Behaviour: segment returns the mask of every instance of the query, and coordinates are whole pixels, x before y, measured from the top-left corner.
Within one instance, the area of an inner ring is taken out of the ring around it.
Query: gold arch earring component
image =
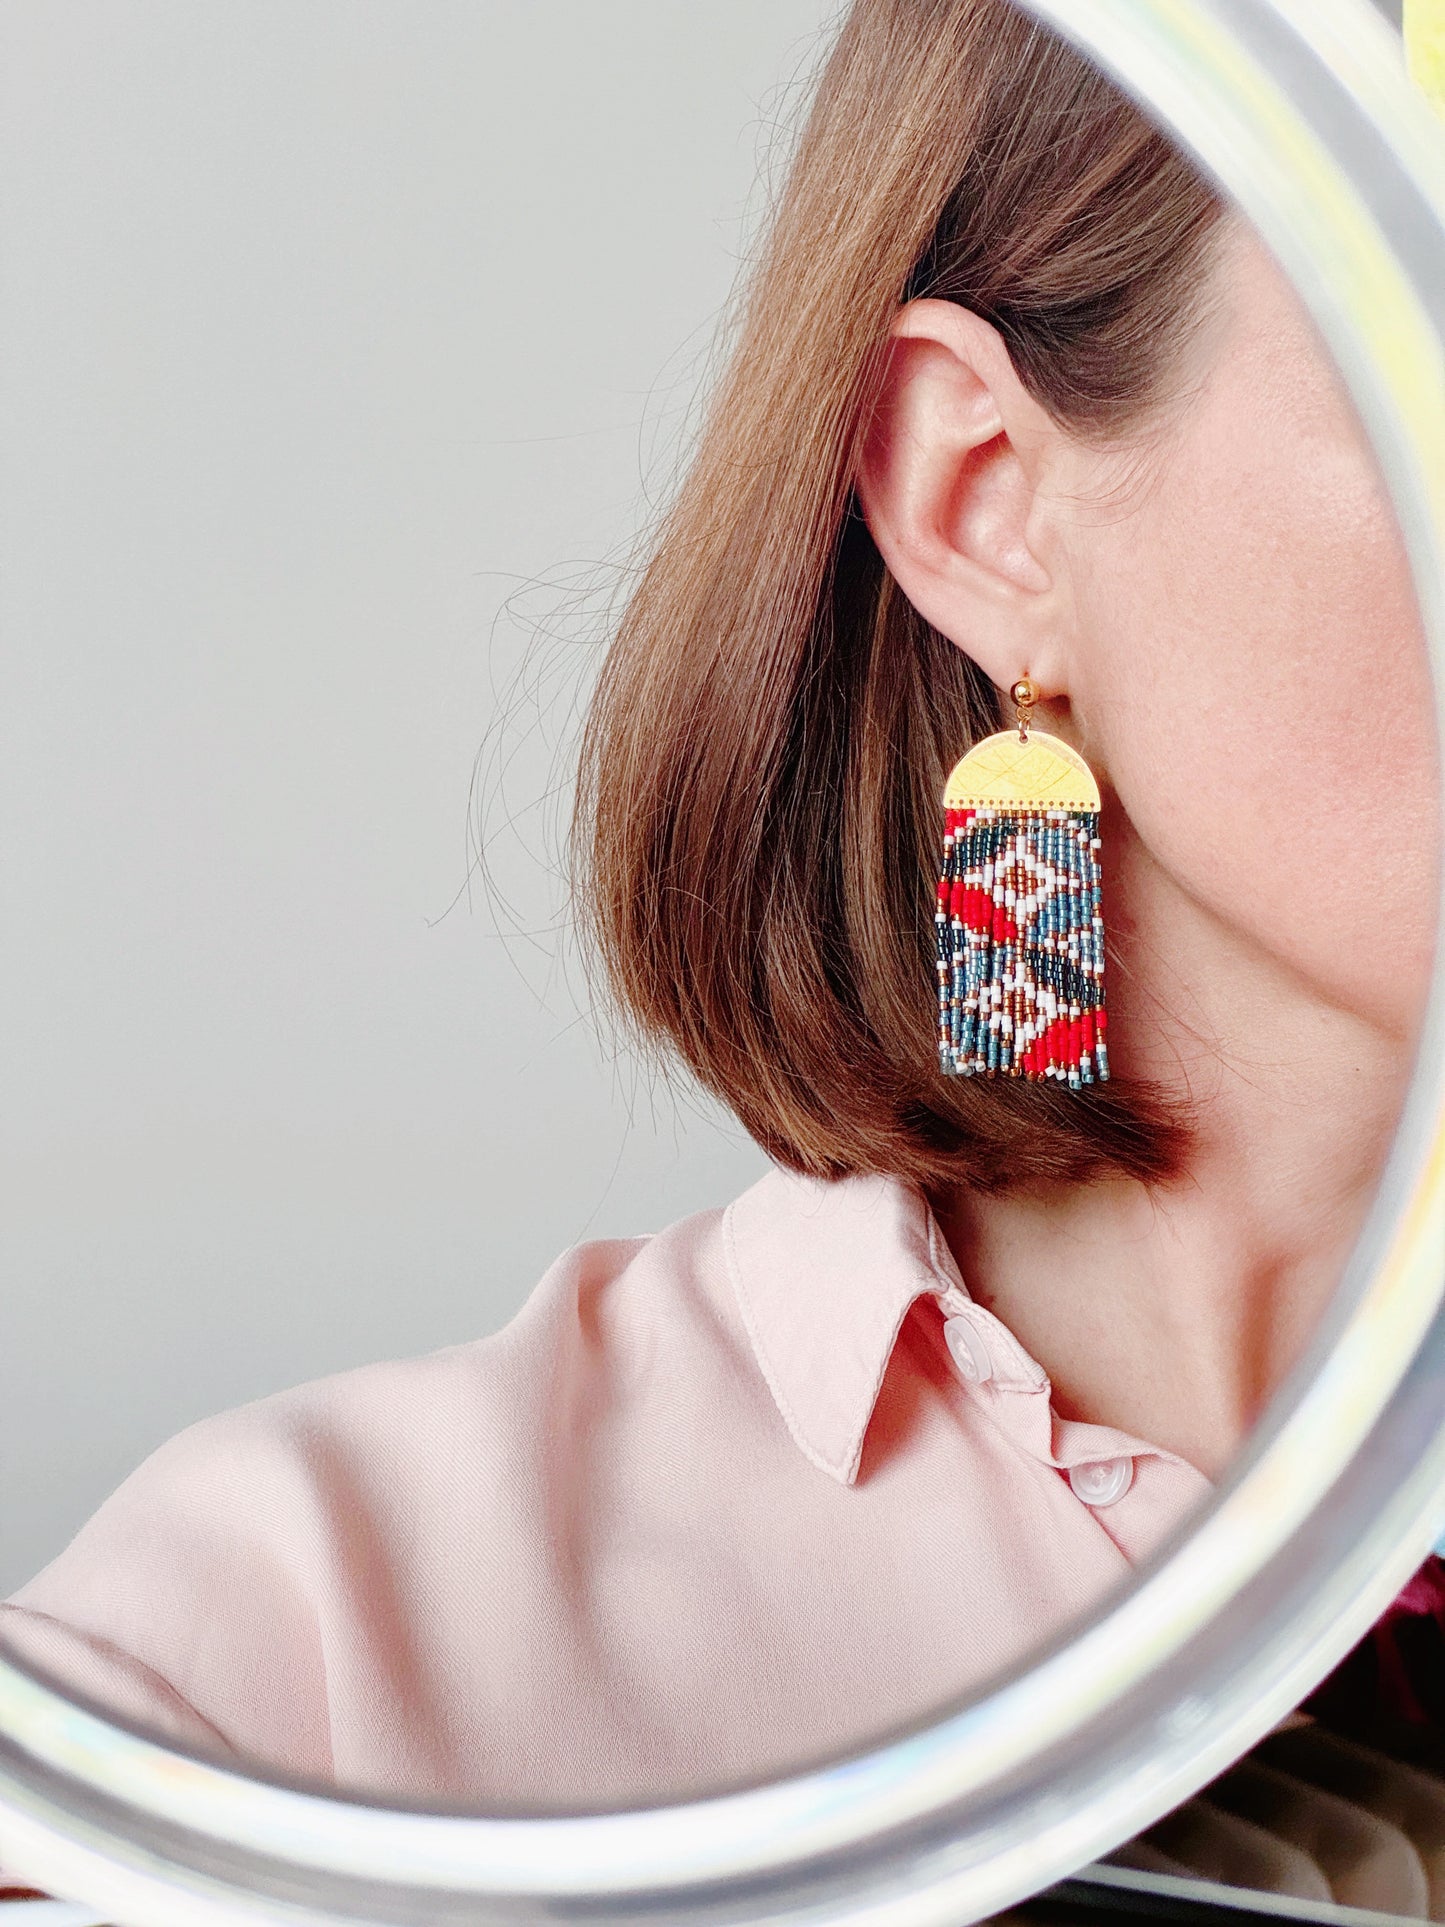
[[[1101,888],[1098,784],[1084,759],[1067,742],[1032,727],[1031,716],[1040,691],[1026,674],[1012,685],[1016,727],[985,737],[956,764],[946,785],[943,857],[935,916],[939,1062],[944,1074],[1019,1077],[1081,1087],[1108,1079]]]

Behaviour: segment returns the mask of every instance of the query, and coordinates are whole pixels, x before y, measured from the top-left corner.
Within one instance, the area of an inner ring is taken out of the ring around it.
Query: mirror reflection
[[[78,1693],[193,1750],[346,1790],[499,1810],[665,1800],[775,1774],[873,1740],[1012,1669],[1135,1576],[1208,1497],[1317,1330],[1372,1198],[1409,1078],[1432,959],[1438,772],[1428,663],[1402,545],[1362,430],[1298,298],[1249,226],[1107,78],[1002,0],[729,11],[663,39],[648,9],[556,39],[473,6],[248,8],[188,19],[134,0],[82,45],[64,16],[27,4],[6,14],[15,275],[5,294],[17,821],[11,1276],[27,1281],[4,1418],[27,1474],[8,1496],[5,1647]],[[1392,1647],[1368,1642],[1255,1768],[1341,1797],[1379,1748],[1434,1788],[1435,1565]],[[734,265],[715,228],[744,214],[744,267],[695,409],[664,409],[665,489],[636,485],[640,396],[716,309]],[[574,955],[634,1043],[680,1071],[678,1109],[595,1041]],[[1128,1864],[1230,1874],[1196,1806]],[[738,137],[765,89],[777,193],[759,196]],[[570,946],[549,861],[566,830]],[[558,555],[597,554],[582,594]]]

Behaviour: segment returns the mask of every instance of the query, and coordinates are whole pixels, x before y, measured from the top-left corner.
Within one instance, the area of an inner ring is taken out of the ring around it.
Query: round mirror
[[[975,1921],[1011,1906],[1159,1822],[1309,1699],[1410,1581],[1445,1523],[1445,986],[1439,743],[1445,668],[1445,149],[1389,20],[1362,0],[855,1],[847,14],[519,23],[478,7],[313,6],[180,17],[139,1],[95,12],[93,38],[41,6],[7,15],[10,617],[17,730],[11,1272],[0,1710],[0,1870],[120,1921]],[[737,126],[803,49],[786,144],[693,410],[664,421],[665,487],[634,490],[638,395],[726,292],[707,221],[749,187]],[[688,1102],[645,1115],[556,971],[577,956],[640,1038],[684,1067]],[[546,867],[572,788],[574,954]],[[1097,1875],[1118,1906],[1151,1868],[1139,1851]],[[555,571],[569,546],[628,556],[572,584]]]

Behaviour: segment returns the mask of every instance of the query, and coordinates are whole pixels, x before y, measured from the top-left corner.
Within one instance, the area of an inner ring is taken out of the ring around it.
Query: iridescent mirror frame
[[[0,1858],[44,1886],[146,1927],[254,1922],[491,1923],[864,1923],[883,1927],[959,1927],[1033,1893],[1150,1824],[1242,1754],[1351,1647],[1426,1553],[1445,1519],[1445,871],[1435,977],[1416,1073],[1382,1186],[1326,1324],[1237,1467],[1196,1522],[1129,1593],[993,1693],[864,1753],[778,1782],[679,1807],[567,1817],[485,1818],[383,1808],[238,1774],[160,1747],[0,1661]],[[1032,10],[1113,74],[1215,175],[1271,243],[1328,340],[1375,445],[1408,546],[1431,649],[1441,739],[1445,742],[1445,136],[1403,74],[1398,40],[1365,0],[1027,0]]]

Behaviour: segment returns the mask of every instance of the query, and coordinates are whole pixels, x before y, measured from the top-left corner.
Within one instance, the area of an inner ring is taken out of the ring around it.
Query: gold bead
[[[1026,706],[1035,703],[1038,699],[1038,689],[1029,677],[1023,676],[1012,685],[1011,694],[1012,699],[1017,705]]]

